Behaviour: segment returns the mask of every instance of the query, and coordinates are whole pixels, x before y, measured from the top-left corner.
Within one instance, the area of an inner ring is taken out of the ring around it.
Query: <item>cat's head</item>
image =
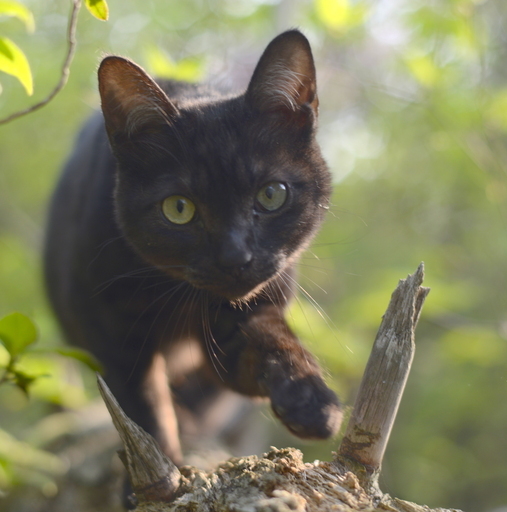
[[[315,139],[318,104],[314,64],[308,40],[299,31],[289,31],[280,35],[269,44],[256,67],[246,92],[240,95],[217,98],[198,94],[194,88],[181,95],[181,87],[168,83],[159,85],[134,63],[120,57],[106,57],[99,68],[99,87],[106,127],[113,151],[118,161],[117,182],[115,197],[118,221],[127,239],[142,257],[174,277],[231,300],[252,296],[295,260],[307,245],[321,222],[330,196],[330,176]]]

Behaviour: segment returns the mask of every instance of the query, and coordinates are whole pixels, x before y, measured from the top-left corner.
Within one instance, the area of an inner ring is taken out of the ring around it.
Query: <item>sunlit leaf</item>
[[[0,343],[0,368],[7,368],[11,360],[10,354],[9,353],[2,343],[1,341]]]
[[[321,22],[328,26],[335,28],[340,28],[346,26],[348,22],[351,8],[349,0],[316,0],[316,12]]]
[[[439,82],[442,75],[441,71],[429,55],[415,55],[413,56],[409,56],[405,58],[405,63],[418,82],[427,87],[434,87]]]
[[[45,354],[33,351],[31,351],[21,356],[16,366],[16,371],[21,371],[27,375],[32,376],[45,377],[43,378],[37,378],[30,386],[30,397],[39,399],[72,408],[78,407],[86,401],[86,397],[82,386],[78,383],[69,382],[68,376],[69,366],[69,362],[63,358],[49,353]]]
[[[33,79],[28,61],[22,50],[8,38],[0,38],[0,70],[17,78],[25,89],[28,95],[33,95]]]
[[[85,0],[85,4],[87,8],[92,15],[98,19],[102,21],[107,21],[109,16],[109,11],[108,6],[105,0]]]
[[[155,75],[160,77],[191,82],[196,82],[202,79],[204,72],[202,59],[193,57],[180,60],[176,62],[168,55],[155,46],[151,46],[146,51],[147,66],[150,72]]]
[[[336,30],[341,30],[358,25],[363,22],[367,11],[366,6],[362,3],[357,3],[353,4],[348,0],[315,0],[315,8],[317,17],[322,24],[331,29]]]
[[[23,352],[27,347],[36,341],[37,337],[37,329],[31,320],[26,316],[17,312],[15,312],[0,319],[0,339],[12,358]]]
[[[96,372],[102,372],[102,367],[98,361],[93,357],[93,355],[86,351],[78,348],[59,348],[55,351],[61,355],[72,358],[85,364],[91,369]]]
[[[478,48],[480,40],[478,33],[474,30],[470,23],[470,19],[457,19],[456,22],[454,32],[455,40],[457,45],[461,50],[470,51],[470,49],[475,56],[475,52]]]
[[[14,384],[18,386],[27,396],[28,394],[28,387],[36,380],[40,377],[47,375],[43,373],[36,375],[27,373],[23,371],[17,370],[12,371],[13,380]]]
[[[16,1],[12,0],[0,0],[0,17],[4,16],[15,17],[22,21],[25,24],[26,28],[29,32],[33,32],[35,28],[34,17],[30,10],[24,5]]]

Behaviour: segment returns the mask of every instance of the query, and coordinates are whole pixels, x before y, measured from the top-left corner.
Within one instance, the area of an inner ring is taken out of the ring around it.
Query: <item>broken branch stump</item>
[[[127,471],[134,492],[139,502],[171,502],[180,485],[181,476],[179,470],[169,458],[161,452],[158,444],[152,436],[148,434],[130,419],[123,411],[101,376],[97,374],[97,378],[99,390],[111,416],[115,427],[121,439],[124,449],[119,452],[119,456]]]
[[[338,457],[354,461],[365,467],[369,479],[373,484],[380,471],[383,458],[409,373],[415,350],[414,336],[415,330],[425,298],[429,294],[429,289],[421,286],[424,276],[424,266],[422,262],[415,273],[400,281],[392,295],[390,303],[384,315],[367,364],[348,426],[338,452]]]

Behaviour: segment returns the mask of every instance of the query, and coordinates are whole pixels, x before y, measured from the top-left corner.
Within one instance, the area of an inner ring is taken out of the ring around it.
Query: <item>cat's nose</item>
[[[231,246],[226,250],[222,250],[218,261],[220,266],[225,269],[234,273],[238,273],[244,270],[250,263],[253,257],[252,253],[247,247],[237,247]]]
[[[222,241],[218,256],[218,263],[223,269],[233,273],[239,273],[245,269],[252,261],[253,255],[248,245],[245,232],[241,230],[231,230]]]

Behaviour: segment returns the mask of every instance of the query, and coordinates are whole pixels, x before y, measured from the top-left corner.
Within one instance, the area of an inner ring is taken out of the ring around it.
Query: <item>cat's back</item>
[[[46,248],[46,261],[52,266],[61,264],[68,256],[68,252],[86,243],[99,219],[102,226],[109,221],[109,213],[112,208],[112,191],[114,187],[114,158],[111,153],[101,114],[97,113],[88,120],[78,135],[74,148],[64,167],[51,201],[49,213]]]
[[[102,265],[102,272],[93,274],[91,265],[103,251],[107,241],[116,239],[120,236],[114,217],[114,194],[116,162],[109,146],[102,114],[97,111],[85,124],[78,135],[73,150],[64,166],[49,207],[44,254],[44,270],[46,286],[49,297],[65,331],[79,344],[79,334],[82,329],[76,318],[88,310],[89,306],[86,302],[95,292],[98,280],[108,279],[106,275],[111,273],[111,264]],[[116,255],[104,253],[107,260]],[[129,249],[122,245],[121,249],[128,253]],[[117,244],[115,249],[121,248]]]

